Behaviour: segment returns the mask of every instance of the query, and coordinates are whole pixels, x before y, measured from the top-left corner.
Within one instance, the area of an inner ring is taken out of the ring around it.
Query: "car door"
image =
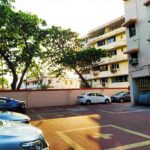
[[[126,98],[127,96],[127,101],[131,101],[131,99],[130,92],[127,92]]]
[[[96,93],[96,102],[99,103],[105,102],[105,98],[102,94],[98,93]]]
[[[87,99],[91,100],[91,103],[96,103],[95,93],[90,93],[87,95]]]
[[[130,93],[128,92],[127,91],[124,95],[124,100],[126,101],[130,101]]]

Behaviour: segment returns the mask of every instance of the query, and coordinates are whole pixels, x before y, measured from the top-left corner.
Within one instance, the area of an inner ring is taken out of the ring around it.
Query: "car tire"
[[[110,102],[109,99],[106,99],[105,102],[107,104],[111,103]]]
[[[123,103],[124,101],[125,100],[121,98],[120,101],[120,103]]]
[[[89,101],[88,99],[86,102],[87,105],[90,105],[91,103],[90,99]]]

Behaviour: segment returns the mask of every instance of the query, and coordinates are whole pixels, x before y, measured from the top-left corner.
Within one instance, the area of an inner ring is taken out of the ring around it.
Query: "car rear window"
[[[82,93],[81,95],[86,95],[86,93]]]
[[[123,92],[119,92],[114,95],[119,95],[124,93],[126,92],[121,91]]]

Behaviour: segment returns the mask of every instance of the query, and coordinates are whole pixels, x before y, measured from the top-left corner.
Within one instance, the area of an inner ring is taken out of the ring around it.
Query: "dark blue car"
[[[0,97],[0,110],[4,110],[13,111],[17,112],[26,113],[26,108],[25,101],[20,101],[12,98],[4,97]]]

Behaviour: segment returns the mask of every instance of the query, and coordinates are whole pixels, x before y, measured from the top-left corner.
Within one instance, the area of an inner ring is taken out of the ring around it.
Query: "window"
[[[95,94],[93,93],[89,93],[88,96],[95,96]]]
[[[97,79],[94,79],[94,82],[97,82]]]
[[[96,93],[96,96],[103,97],[104,97],[104,96],[98,93]]]
[[[41,79],[39,83],[42,84],[43,80]]]
[[[109,56],[112,56],[117,55],[117,50],[111,50],[113,51],[109,51]]]
[[[101,78],[100,81],[101,84],[106,83],[108,82],[107,78]]]
[[[37,83],[37,81],[33,81],[33,85],[36,85]]]
[[[0,105],[7,103],[6,102],[6,100],[2,99],[0,99]]]
[[[131,59],[129,61],[130,64],[133,65],[137,65],[139,63],[138,60],[138,53],[135,53],[131,54]]]
[[[119,64],[112,64],[111,67],[111,69],[118,69],[119,68]]]
[[[129,37],[132,37],[136,35],[136,32],[135,23],[133,23],[128,26],[129,30]]]
[[[101,67],[100,65],[100,69],[101,73],[103,71],[108,71],[108,65],[102,65]]]
[[[116,40],[115,36],[108,38],[107,41],[108,44],[111,43],[115,42]]]
[[[105,40],[101,40],[103,41],[98,41],[97,44],[98,46],[102,46],[105,45]]]
[[[117,76],[119,77],[114,77],[110,80],[112,80],[112,83],[124,82],[128,82],[128,76]]]
[[[100,67],[98,65],[97,67],[93,67],[92,70],[95,71],[99,71],[100,69]]]
[[[51,80],[48,80],[48,84],[51,84]]]

